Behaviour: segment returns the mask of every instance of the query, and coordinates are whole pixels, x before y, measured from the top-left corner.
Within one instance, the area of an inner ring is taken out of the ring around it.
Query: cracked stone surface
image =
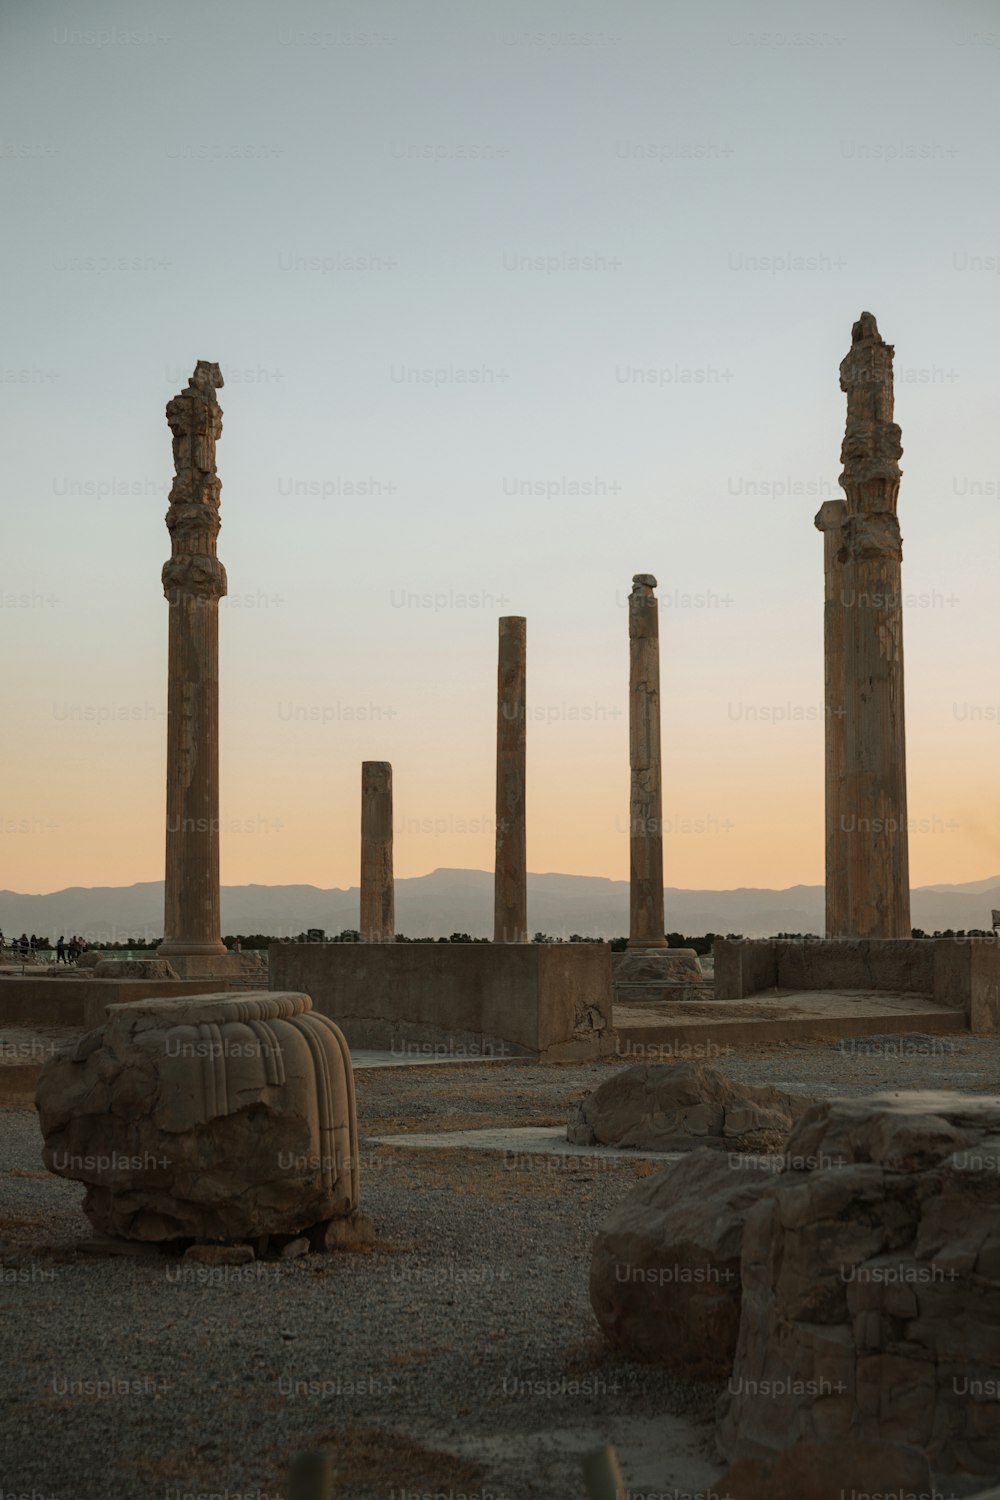
[[[749,1158],[735,1171],[727,1157],[704,1148],[686,1156],[636,1188],[601,1227],[595,1240],[590,1273],[590,1300],[605,1337],[615,1347],[691,1376],[727,1376],[732,1366],[740,1319],[740,1255],[745,1215],[773,1181],[773,1170]]]
[[[86,1184],[84,1212],[98,1231],[132,1240],[163,1241],[186,1237],[207,1241],[241,1241],[269,1233],[292,1234],[355,1211],[358,1203],[358,1144],[353,1074],[347,1044],[334,1022],[314,1012],[307,995],[268,992],[147,1001],[109,1007],[109,1021],[44,1064],[35,1097],[45,1145],[42,1159],[51,1171]]]
[[[735,1084],[717,1069],[699,1062],[638,1064],[613,1074],[578,1106],[567,1127],[567,1140],[582,1145],[597,1144],[670,1151],[705,1145],[720,1149],[773,1149],[787,1134],[795,1117],[808,1107],[810,1100],[770,1088]]]
[[[746,1216],[741,1264],[742,1316],[733,1374],[719,1408],[719,1447],[732,1460],[766,1455],[798,1443],[856,1441],[911,1443],[928,1453],[936,1473],[996,1477],[1000,1464],[1000,1099],[937,1090],[822,1101],[800,1117],[785,1146],[784,1169]]]

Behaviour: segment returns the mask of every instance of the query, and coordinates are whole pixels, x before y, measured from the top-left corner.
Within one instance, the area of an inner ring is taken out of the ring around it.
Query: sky
[[[163,409],[202,358],[222,365],[222,558],[230,590],[220,609],[222,882],[348,886],[358,883],[361,760],[393,762],[398,877],[446,866],[493,868],[497,617],[528,617],[528,869],[628,878],[627,595],[635,572],[660,580],[666,885],[710,889],[823,881],[823,541],[812,520],[823,499],[837,498],[845,407],[837,372],[863,308],[896,350],[896,417],[901,433],[911,883],[974,881],[1000,871],[998,625],[1000,234],[998,195],[1000,20],[988,0],[809,3],[417,3],[22,3],[0,15],[0,168],[5,206],[0,578],[3,708],[0,886],[29,893],[163,878],[167,607],[160,585],[172,451]]]

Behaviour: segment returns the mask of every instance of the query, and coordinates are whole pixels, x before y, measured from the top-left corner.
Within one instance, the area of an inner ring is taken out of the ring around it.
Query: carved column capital
[[[876,511],[895,513],[901,473],[898,461],[902,453],[900,428],[894,421],[893,367],[894,347],[881,340],[874,315],[864,311],[852,329],[852,346],[840,366],[840,386],[847,396],[847,417],[841,455],[844,467],[840,479],[851,514]]]
[[[902,559],[902,544],[899,523],[896,516],[887,512],[857,514],[847,517],[841,532],[842,542],[841,561],[854,561],[884,558],[899,563]]]
[[[166,523],[171,537],[172,555],[161,572],[165,596],[174,604],[181,595],[208,600],[221,598],[227,592],[226,571],[216,556],[216,541],[220,527],[221,485],[216,472],[216,443],[222,431],[222,411],[215,392],[224,385],[220,367],[213,362],[199,361],[186,388],[166,404],[166,418],[172,434],[175,471]]]

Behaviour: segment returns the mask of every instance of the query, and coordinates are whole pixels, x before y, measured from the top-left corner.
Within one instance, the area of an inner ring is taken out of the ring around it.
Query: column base
[[[703,974],[698,956],[693,949],[661,948],[631,948],[612,955],[612,975],[614,1000],[618,1004],[632,1004],[673,999],[703,999],[710,983]]]
[[[159,955],[167,957],[179,978],[186,979],[240,978],[242,971],[240,954],[225,952],[218,954],[178,953],[166,951],[162,945],[157,951]]]

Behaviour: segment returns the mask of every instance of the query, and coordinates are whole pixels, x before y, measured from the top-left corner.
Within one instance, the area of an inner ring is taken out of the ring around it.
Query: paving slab
[[[601,1146],[587,1146],[571,1143],[566,1139],[566,1125],[558,1126],[534,1126],[397,1134],[365,1137],[365,1143],[421,1150],[469,1150],[504,1153],[509,1156],[526,1154],[613,1160],[653,1160],[665,1166],[683,1156],[683,1152],[659,1152]]]
[[[416,1051],[400,1049],[383,1050],[351,1048],[351,1060],[355,1070],[392,1067],[462,1065],[466,1066],[493,1063],[528,1063],[536,1059],[507,1054],[476,1052],[471,1049],[464,1053],[459,1050],[435,1051],[435,1044],[410,1044],[421,1048]]]

